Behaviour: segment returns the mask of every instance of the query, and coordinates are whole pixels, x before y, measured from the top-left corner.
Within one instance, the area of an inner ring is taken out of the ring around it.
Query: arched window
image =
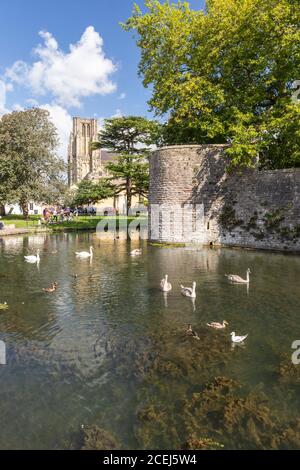
[[[82,135],[84,138],[85,134],[85,124],[82,124]]]

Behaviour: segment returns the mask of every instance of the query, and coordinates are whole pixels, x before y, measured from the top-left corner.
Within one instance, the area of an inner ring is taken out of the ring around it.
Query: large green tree
[[[106,167],[111,176],[111,183],[114,189],[115,196],[125,191],[127,203],[127,214],[129,213],[132,203],[132,197],[135,195],[146,197],[148,193],[149,181],[149,169],[148,156],[152,145],[158,143],[160,136],[160,126],[157,122],[138,116],[129,116],[125,117],[118,117],[105,120],[104,126],[103,130],[99,133],[99,141],[93,144],[93,148],[105,148],[116,153],[116,159],[108,163]]]
[[[35,108],[23,111],[15,112],[4,115],[0,121],[0,203],[18,201],[25,217],[28,217],[28,200],[34,200],[46,202],[52,202],[57,199],[65,186],[63,172],[65,168],[64,162],[57,157],[55,151],[58,144],[57,130],[50,120],[48,111]]]
[[[299,78],[300,64],[300,13],[299,2],[294,0],[206,0],[206,11],[192,10],[187,2],[161,2],[157,0],[148,0],[144,2],[147,9],[144,13],[136,5],[132,15],[123,26],[126,30],[134,30],[137,34],[137,43],[141,51],[139,72],[146,87],[152,86],[152,96],[149,103],[157,115],[169,117],[164,129],[165,143],[201,143],[228,142],[232,144],[228,152],[232,165],[252,166],[256,155],[260,155],[261,166],[275,168],[300,166],[299,146],[300,142],[300,101],[291,98],[295,95],[294,85]]]
[[[127,201],[127,214],[128,216],[132,203],[132,197],[136,195],[147,198],[149,187],[149,164],[144,155],[134,154],[133,155],[127,154],[120,154],[116,160],[108,163],[106,168],[112,176],[112,182],[115,195],[118,195],[125,192]]]
[[[76,206],[93,204],[99,201],[113,196],[114,192],[108,180],[103,178],[98,182],[94,182],[90,180],[83,180],[79,183],[75,193],[72,199],[71,204]]]

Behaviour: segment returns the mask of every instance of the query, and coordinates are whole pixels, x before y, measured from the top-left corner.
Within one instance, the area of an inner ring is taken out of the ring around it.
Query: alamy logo
[[[0,365],[6,365],[6,346],[4,341],[0,341]]]
[[[299,365],[300,363],[300,340],[295,340],[292,344],[292,349],[296,349],[295,350],[291,357],[292,363],[295,365]]]
[[[128,223],[126,218],[120,218],[117,223],[116,218],[105,217],[98,223],[96,232],[98,238],[129,238],[131,239],[138,235],[139,238],[145,240],[149,238],[153,240],[172,240],[176,242],[186,241],[191,242],[201,242],[203,238],[204,226],[204,208],[203,204],[187,204],[183,205],[163,204],[151,204],[149,214],[150,219],[148,224],[147,212],[147,207],[141,205],[128,213],[134,219]]]

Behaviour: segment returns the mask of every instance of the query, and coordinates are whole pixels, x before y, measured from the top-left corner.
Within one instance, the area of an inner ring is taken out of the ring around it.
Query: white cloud
[[[126,98],[126,93],[124,92],[122,93],[118,96],[119,101],[120,100],[122,100]]]
[[[40,105],[37,100],[31,99],[26,100],[26,104],[32,106],[37,107],[48,110],[50,114],[50,118],[54,124],[57,130],[59,138],[60,143],[58,149],[58,155],[66,161],[67,155],[67,151],[69,140],[70,133],[72,129],[72,118],[66,109],[57,104],[48,104]],[[4,114],[8,113],[12,110],[19,111],[25,110],[23,106],[17,103],[13,105],[11,110],[6,109],[6,92],[10,90],[6,83],[0,80],[0,117]]]
[[[98,117],[97,119],[98,127],[98,131],[100,131],[104,129],[105,118],[103,117]]]
[[[89,26],[76,44],[71,44],[67,53],[61,50],[55,38],[48,32],[43,31],[39,33],[45,42],[34,50],[38,60],[32,64],[17,60],[6,72],[6,77],[12,82],[29,87],[34,95],[44,95],[50,92],[60,106],[70,107],[72,106],[79,107],[83,98],[93,95],[106,95],[116,90],[116,86],[110,79],[110,75],[116,71],[117,67],[105,54],[103,50],[103,40],[94,27]]]
[[[67,156],[67,152],[70,134],[72,127],[72,118],[70,114],[64,108],[59,105],[53,104],[46,104],[39,107],[45,109],[50,112],[50,118],[54,124],[57,129],[58,134],[60,143],[58,150],[58,155],[66,161]]]
[[[12,108],[14,112],[15,111],[23,111],[24,109],[24,108],[21,104],[17,103],[15,103]]]
[[[104,116],[99,117],[95,116],[97,119],[98,124],[98,128],[99,130],[103,130],[105,126],[105,119],[116,118],[123,117],[123,114],[121,110],[120,109],[116,109],[115,113],[111,115],[108,117],[102,117]]]
[[[0,80],[0,116],[8,112],[8,111],[6,108],[6,99],[7,87],[4,81]]]
[[[5,83],[5,87],[7,92],[10,92],[14,90],[12,89],[14,89],[12,84],[10,83]]]
[[[119,109],[117,109],[113,115],[112,114],[111,118],[116,118],[123,117],[123,114],[121,110]]]
[[[38,107],[39,105],[38,101],[32,98],[26,100],[26,104],[32,107]]]

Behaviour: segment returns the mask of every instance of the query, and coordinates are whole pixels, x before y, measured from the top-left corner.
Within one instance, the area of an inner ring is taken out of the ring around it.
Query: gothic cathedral
[[[98,180],[105,172],[102,166],[101,157],[101,149],[92,151],[91,144],[98,140],[98,124],[96,119],[84,119],[77,117],[73,117],[73,128],[70,137],[68,152],[68,182],[70,187],[78,184],[81,180],[86,179]]]

